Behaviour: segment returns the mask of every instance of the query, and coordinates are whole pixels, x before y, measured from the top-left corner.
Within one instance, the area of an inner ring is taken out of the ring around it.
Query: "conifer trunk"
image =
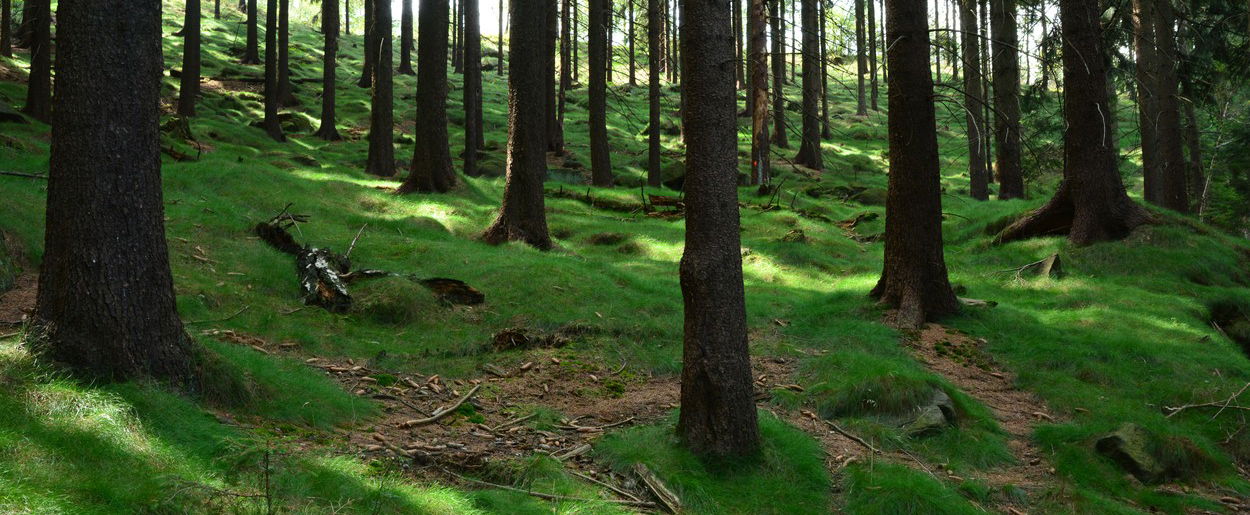
[[[662,0],[647,0],[648,62],[648,84],[649,88],[648,99],[648,118],[649,122],[648,141],[648,186],[659,187],[661,183],[660,127],[661,123],[660,98],[661,94],[660,82],[661,78],[662,42]]]
[[[261,64],[259,53],[258,14],[257,0],[246,0],[247,4],[246,12],[246,29],[247,33],[246,38],[245,54],[242,60],[242,64],[254,65]]]
[[[782,149],[789,148],[786,123],[785,98],[783,88],[785,81],[784,28],[782,18],[783,8],[783,0],[770,0],[770,6],[771,14],[770,18],[771,26],[771,63],[773,79],[773,104],[772,115],[774,123],[774,128],[771,138],[772,145]]]
[[[366,165],[366,172],[380,177],[389,177],[395,174],[393,103],[393,85],[392,62],[393,55],[392,32],[392,16],[391,3],[386,0],[375,0],[372,4],[374,8],[373,19],[375,26],[373,41],[377,48],[376,59],[373,68],[374,76],[372,82],[370,118],[369,143]]]
[[[1017,20],[1016,0],[990,0],[993,56],[993,74],[995,118],[995,139],[997,150],[997,170],[1000,182],[999,199],[1024,198],[1024,188],[1021,161],[1019,79]]]
[[[196,116],[196,103],[200,89],[201,61],[201,7],[200,0],[186,0],[186,11],[183,30],[184,43],[183,50],[183,62],[179,86],[179,98],[177,108],[178,116],[191,117]]]
[[[608,54],[608,24],[611,14],[611,6],[607,0],[590,0],[588,13],[589,93],[589,129],[592,177],[592,184],[601,187],[611,187],[613,183],[613,176],[606,124],[606,74],[609,63]]]
[[[749,106],[752,118],[752,140],[750,180],[752,185],[769,184],[771,177],[771,166],[769,132],[769,111],[767,28],[767,0],[750,0],[748,17],[749,45],[748,51],[751,92],[749,99]]]
[[[960,4],[960,14],[962,37],[962,59],[965,72],[963,78],[964,100],[969,159],[970,195],[977,200],[988,200],[988,179],[986,175],[986,160],[984,144],[986,131],[986,123],[982,115],[984,99],[980,97],[982,80],[980,67],[981,59],[979,51],[976,0],[958,0]]]
[[[322,30],[324,38],[321,124],[315,136],[328,141],[339,141],[341,137],[336,127],[336,63],[339,34],[339,20],[338,5],[336,0],[328,0],[322,2]]]
[[[445,193],[457,183],[451,160],[448,135],[447,96],[448,38],[450,7],[448,0],[422,0],[418,7],[418,60],[416,100],[417,106],[414,154],[409,175],[399,189],[399,193],[423,192]],[[541,23],[538,30],[545,30]]]
[[[803,30],[802,65],[802,106],[803,110],[802,123],[802,136],[800,148],[795,158],[796,163],[815,170],[823,170],[823,158],[821,149],[819,107],[819,101],[821,93],[819,35],[817,30],[813,30],[817,25],[818,19],[817,0],[802,0],[802,25],[808,29]],[[860,92],[861,108],[863,99],[862,86]],[[860,86],[864,76],[860,75]],[[861,65],[860,72],[865,71]]]
[[[401,19],[401,30],[400,63],[396,72],[402,75],[416,75],[412,66],[413,34],[414,16],[412,2],[417,0],[401,0],[402,4]]]
[[[286,138],[278,118],[279,99],[278,78],[278,60],[277,56],[278,32],[277,28],[278,20],[278,0],[267,0],[266,21],[265,74],[264,97],[264,118],[261,126],[271,138],[279,142],[285,142]]]
[[[52,84],[51,80],[52,52],[50,0],[27,0],[32,7],[30,28],[31,34],[31,63],[28,77],[26,101],[22,111],[33,118],[46,123],[51,123]]]

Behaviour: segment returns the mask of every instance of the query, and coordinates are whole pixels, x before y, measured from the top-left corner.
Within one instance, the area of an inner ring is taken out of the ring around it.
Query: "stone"
[[[955,424],[957,416],[953,401],[941,388],[935,388],[932,396],[929,401],[917,408],[913,419],[902,426],[903,431],[910,437],[919,437],[928,436],[939,432],[946,428]]]
[[[1112,433],[1099,439],[1095,444],[1096,451],[1109,458],[1144,484],[1155,484],[1164,481],[1167,476],[1167,469],[1150,451],[1152,436],[1148,430],[1136,423],[1126,423]]]

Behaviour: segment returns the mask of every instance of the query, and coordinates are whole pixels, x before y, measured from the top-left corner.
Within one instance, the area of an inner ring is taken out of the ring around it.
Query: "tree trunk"
[[[1137,88],[1137,98],[1143,182],[1143,196],[1146,201],[1153,204],[1161,204],[1161,178],[1160,169],[1158,130],[1158,112],[1155,93],[1158,89],[1158,63],[1155,44],[1155,7],[1154,0],[1132,0],[1133,45],[1136,56],[1135,69]]]
[[[547,71],[544,75],[545,82],[544,86],[546,107],[544,113],[547,118],[546,128],[547,132],[547,150],[558,156],[564,154],[564,143],[563,128],[558,114],[557,101],[557,44],[559,37],[559,18],[558,5],[555,0],[548,0],[546,18],[547,37],[543,40],[546,54]]]
[[[999,235],[997,242],[1008,242],[1036,236],[1068,233],[1070,242],[1079,246],[1126,237],[1135,227],[1149,221],[1146,212],[1128,198],[1115,165],[1117,149],[1111,146],[1110,124],[1106,122],[1106,114],[1110,112],[1106,84],[1106,68],[1098,3],[1085,0],[1060,0],[1064,74],[1064,114],[1067,127],[1064,139],[1064,178],[1055,196],[1044,206],[1014,223]]]
[[[1162,188],[1160,202],[1161,206],[1183,213],[1188,211],[1189,205],[1185,172],[1186,167],[1182,146],[1183,140],[1181,128],[1179,98],[1179,82],[1177,74],[1178,55],[1174,28],[1175,16],[1171,0],[1158,0],[1155,22],[1155,37],[1158,53],[1157,101],[1158,115],[1159,170]]]
[[[35,319],[40,332],[34,350],[54,361],[67,364],[88,378],[118,381],[146,377],[165,381],[187,392],[200,390],[198,353],[178,317],[165,233],[160,168],[159,100],[162,70],[161,5],[157,0],[60,0],[58,10],[57,107],[53,115],[44,247]]]
[[[281,0],[280,4],[279,23],[279,61],[278,66],[279,94],[278,98],[280,106],[291,107],[299,104],[294,95],[290,78],[289,53],[289,0]]]
[[[995,119],[995,140],[997,148],[997,168],[1000,184],[999,199],[1023,198],[1024,190],[1021,159],[1019,85],[1018,44],[1016,16],[1016,0],[991,0],[991,28],[992,32],[994,104],[997,115]]]
[[[614,17],[612,0],[605,0],[605,31],[606,51],[607,59],[606,63],[605,80],[607,84],[612,84],[614,80],[613,76],[615,60],[614,34],[616,17]]]
[[[963,83],[969,158],[970,195],[978,200],[988,200],[988,181],[986,175],[986,159],[984,146],[986,124],[982,115],[984,98],[980,98],[982,80],[980,66],[981,58],[979,50],[976,0],[959,0],[962,37],[962,58],[964,70]]]
[[[748,75],[743,36],[743,0],[733,0],[731,7],[733,11],[733,29],[735,38],[736,78],[736,83],[739,88],[744,90],[749,89],[747,83]]]
[[[687,107],[683,114],[683,125],[687,127],[686,242],[679,270],[684,306],[683,367],[681,382],[681,408],[676,430],[683,444],[697,455],[728,457],[750,456],[758,452],[760,443],[748,346],[737,198],[737,150],[736,93],[732,63],[734,42],[728,0],[687,0],[683,6],[681,40]]]
[[[279,90],[277,49],[278,39],[277,21],[278,15],[278,0],[267,0],[266,19],[265,75],[264,96],[264,113],[263,128],[270,137],[279,142],[285,142],[286,138],[278,118],[279,98],[278,94]]]
[[[12,57],[12,36],[11,32],[12,24],[11,0],[0,0],[0,56],[8,57]]]
[[[989,0],[980,0],[980,30],[978,34],[980,41],[980,50],[982,58],[981,67],[983,71],[982,92],[981,98],[985,99],[983,113],[983,117],[986,122],[984,147],[986,151],[986,175],[988,184],[996,181],[996,174],[994,168],[995,156],[993,144],[994,132],[991,122],[995,117],[992,107],[992,57],[989,44],[991,30],[989,20]]]
[[[31,62],[28,83],[26,102],[22,112],[42,122],[51,123],[51,103],[52,91],[51,77],[52,53],[50,0],[26,0],[33,5],[31,28],[32,39],[31,48]]]
[[[802,138],[799,150],[795,158],[796,163],[815,170],[823,170],[820,134],[819,102],[821,90],[819,44],[819,35],[817,30],[803,30],[803,41],[802,55],[803,59],[802,76],[803,95],[802,100],[803,113],[802,128]],[[817,0],[802,0],[802,27],[816,28],[818,20]],[[863,99],[861,87],[861,103]],[[864,71],[861,65],[860,72]],[[862,87],[862,75],[860,75]]]
[[[900,326],[915,328],[938,317],[955,313],[959,310],[959,303],[949,283],[943,252],[941,192],[933,82],[930,66],[930,42],[925,2],[910,0],[886,0],[886,27],[891,43],[887,50],[890,72],[888,87],[889,176],[886,215],[884,268],[880,280],[870,294],[884,304],[898,309],[897,322]]]
[[[257,0],[247,0],[247,5],[246,22],[247,30],[245,54],[242,60],[242,64],[253,65],[262,64],[259,56],[258,15]]]
[[[221,4],[221,0],[214,0],[214,19],[218,21],[221,17],[221,9],[220,11]]]
[[[328,141],[339,141],[341,137],[336,127],[336,62],[339,33],[339,20],[338,5],[336,0],[327,0],[322,2],[322,30],[324,37],[323,68],[323,82],[321,124],[315,136]]]
[[[825,1],[818,1],[818,7],[820,51],[819,61],[821,94],[820,95],[821,102],[820,111],[821,136],[822,140],[832,139],[829,114],[829,98],[828,63],[829,55],[827,41],[827,26],[828,22],[826,14],[827,9]]]
[[[561,0],[560,47],[560,67],[559,92],[557,106],[557,117],[562,128],[565,120],[567,94],[572,88],[571,64],[573,39],[571,30],[572,10],[572,0]]]
[[[636,60],[635,35],[635,20],[634,5],[636,0],[626,0],[628,7],[628,42],[629,64],[629,85],[632,87],[637,85],[636,70],[637,65]]]
[[[661,92],[660,81],[661,77],[662,35],[663,31],[662,22],[662,0],[648,0],[647,14],[648,46],[648,67],[649,103],[648,118],[649,122],[648,141],[648,186],[659,187],[662,181],[661,172],[660,133],[661,117],[660,102]]]
[[[414,155],[409,176],[399,188],[399,193],[424,192],[446,193],[455,185],[456,179],[451,160],[448,137],[448,120],[446,108],[448,91],[447,77],[448,53],[448,30],[450,11],[448,0],[422,0],[418,7],[418,36],[417,105]],[[538,30],[546,30],[540,25]]]
[[[351,9],[350,4],[350,0],[344,0],[344,7],[343,30],[344,34],[350,35],[351,19],[350,15]]]
[[[376,28],[373,17],[374,13],[374,2],[379,0],[363,0],[364,8],[363,49],[363,65],[362,74],[358,84],[361,88],[369,88],[372,84],[374,62],[376,58],[376,48],[374,39],[376,32]]]
[[[580,8],[577,0],[570,0],[572,4],[571,6],[572,28],[572,63],[571,70],[573,83],[579,82],[580,54],[580,40],[579,36],[580,14]]]
[[[935,63],[936,82],[939,84],[942,83],[942,50],[940,37],[941,33],[940,0],[934,0],[933,11],[936,31],[934,33],[933,43],[934,47],[932,52]]]
[[[751,84],[751,95],[749,103],[752,119],[752,140],[750,181],[752,185],[769,184],[771,177],[769,131],[769,111],[767,28],[767,0],[750,0],[748,17],[749,69]]]
[[[192,117],[196,115],[196,103],[200,89],[201,61],[201,7],[200,0],[186,0],[186,5],[183,32],[184,41],[183,52],[183,62],[179,86],[179,98],[177,108],[177,115],[184,117]]]
[[[401,0],[402,4],[401,19],[401,38],[400,63],[396,73],[403,75],[416,75],[412,65],[412,60],[411,55],[413,48],[413,27],[414,23],[412,2],[415,0]]]
[[[546,53],[547,27],[537,23],[512,23],[510,36],[511,46],[510,59],[512,70],[509,80],[509,110],[508,153],[505,189],[501,207],[497,218],[481,237],[489,244],[498,244],[508,241],[522,241],[545,251],[552,247],[545,216],[543,181],[547,171],[545,149],[547,140],[545,126],[547,115],[544,88],[550,58]],[[539,20],[548,15],[550,0],[511,0],[512,17],[517,20]]]
[[[613,177],[606,125],[606,70],[609,63],[608,56],[608,37],[607,24],[611,15],[610,3],[605,0],[589,0],[588,17],[589,91],[589,129],[592,177],[592,184],[601,187],[612,187]]]
[[[392,3],[384,0],[376,0],[371,4],[374,9],[372,20],[375,25],[373,41],[376,49],[376,59],[373,68],[374,76],[372,81],[370,119],[369,144],[365,171],[370,174],[383,177],[389,177],[395,174],[395,160],[393,130],[393,86],[392,63],[393,59],[392,26]]]
[[[460,35],[462,16],[462,3],[457,0],[451,0],[451,6],[450,11],[454,17],[451,26],[451,42],[452,64],[453,72],[457,74],[462,74],[462,55]]]
[[[870,106],[873,111],[880,111],[879,106],[878,58],[877,33],[877,27],[875,7],[877,0],[868,0],[867,7],[868,39],[869,64],[870,86]]]
[[[508,5],[507,0],[500,0],[498,12],[498,61],[496,69],[498,75],[502,76],[505,72],[504,67],[504,44],[503,40],[504,30],[504,15]]]
[[[20,48],[30,48],[33,41],[33,25],[35,20],[36,2],[29,0],[24,0],[23,2],[21,22],[17,27],[14,33],[14,38],[13,45]]]
[[[770,4],[771,40],[771,65],[773,77],[773,104],[772,115],[774,123],[774,128],[771,138],[772,145],[782,149],[789,148],[786,122],[785,99],[783,87],[785,83],[784,28],[781,16],[784,8],[782,4],[783,0],[771,0]]]
[[[856,64],[857,86],[857,116],[867,116],[868,100],[866,96],[865,78],[868,70],[867,60],[865,51],[866,47],[865,34],[866,30],[865,17],[865,0],[855,0],[855,15],[856,53],[857,57]]]
[[[464,83],[464,94],[465,128],[464,173],[469,176],[478,176],[477,163],[477,154],[483,143],[482,100],[481,52],[480,19],[478,0],[462,0],[465,12],[463,45],[465,66]]]

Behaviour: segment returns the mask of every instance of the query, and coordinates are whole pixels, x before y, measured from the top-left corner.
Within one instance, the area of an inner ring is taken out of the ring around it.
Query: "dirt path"
[[[34,274],[23,274],[17,278],[16,283],[12,289],[0,294],[0,327],[11,327],[20,326],[35,307],[38,280],[38,276]]]

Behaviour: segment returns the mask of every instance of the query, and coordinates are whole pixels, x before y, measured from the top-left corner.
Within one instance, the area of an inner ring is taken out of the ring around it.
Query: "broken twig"
[[[408,428],[432,423],[440,420],[455,411],[470,398],[481,388],[481,383],[474,386],[471,390],[450,406],[436,410],[430,417],[419,419],[409,420],[400,424],[399,428]]]
[[[620,499],[596,499],[572,497],[558,495],[540,492],[508,486],[471,478],[461,475],[442,467],[442,471],[463,481],[480,485],[526,494],[546,500],[557,501],[590,502],[602,502],[649,508],[655,508],[656,504],[652,502]]]

